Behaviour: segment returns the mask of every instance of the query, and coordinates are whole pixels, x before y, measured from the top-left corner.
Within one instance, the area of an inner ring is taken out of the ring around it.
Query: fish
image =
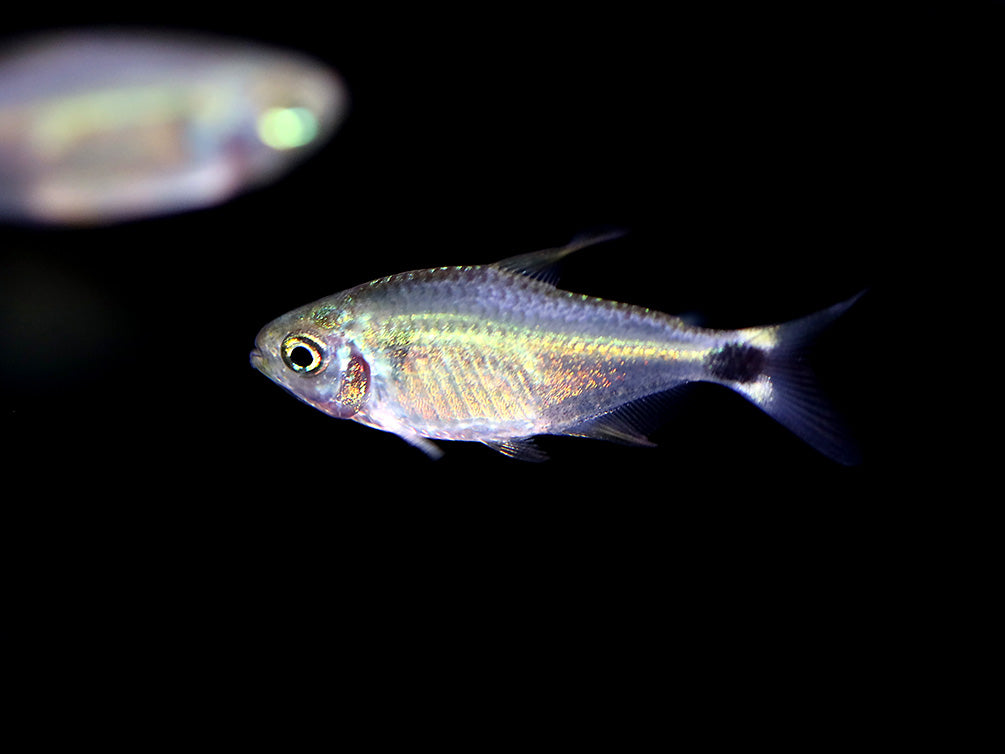
[[[63,30],[17,40],[0,51],[0,219],[8,222],[76,226],[104,225],[209,207],[273,181],[324,144],[348,113],[348,89],[339,74],[327,65],[304,54],[237,39],[194,33],[96,28]]]
[[[365,283],[306,305],[275,319],[258,332],[250,364],[298,399],[332,416],[395,434],[435,459],[443,453],[434,440],[480,442],[512,458],[537,462],[548,457],[533,439],[541,435],[563,435],[604,439],[630,445],[653,446],[648,434],[659,425],[663,405],[681,384],[711,382],[735,390],[830,459],[849,466],[860,462],[857,446],[843,421],[822,397],[804,357],[815,336],[848,310],[862,294],[788,323],[728,330],[699,327],[655,310],[562,290],[557,285],[557,262],[579,249],[620,236],[620,231],[581,237],[564,246],[515,256],[491,264],[438,267],[395,274]]]

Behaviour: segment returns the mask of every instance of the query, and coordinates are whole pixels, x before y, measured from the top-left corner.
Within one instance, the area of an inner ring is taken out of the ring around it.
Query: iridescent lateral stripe
[[[495,422],[533,422],[544,409],[594,390],[606,390],[626,380],[639,366],[689,363],[700,364],[709,352],[707,345],[683,341],[662,343],[649,340],[619,338],[612,336],[587,337],[571,332],[561,332],[508,322],[500,322],[473,315],[416,313],[386,317],[379,331],[368,332],[367,347],[385,355],[392,366],[393,381],[401,389],[400,402],[420,420],[435,423],[480,420]]]

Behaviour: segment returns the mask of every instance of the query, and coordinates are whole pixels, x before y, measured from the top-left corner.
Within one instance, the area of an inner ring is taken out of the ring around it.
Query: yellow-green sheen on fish
[[[0,219],[53,224],[103,224],[211,206],[274,179],[323,144],[345,116],[349,96],[339,76],[324,64],[298,53],[227,38],[147,30],[75,29],[24,39],[0,51]]]
[[[701,329],[657,311],[562,291],[549,282],[554,263],[572,251],[614,237],[614,233],[485,265],[434,268],[397,274],[362,284],[279,317],[259,331],[251,364],[301,400],[334,417],[350,419],[398,435],[435,458],[441,453],[432,440],[480,441],[508,455],[534,461],[545,457],[530,439],[541,434],[585,436],[651,446],[645,432],[653,426],[655,400],[683,382],[716,382],[738,391],[820,451],[843,464],[856,463],[856,449],[838,420],[817,394],[801,354],[813,336],[852,305],[857,297],[786,324],[730,330]]]

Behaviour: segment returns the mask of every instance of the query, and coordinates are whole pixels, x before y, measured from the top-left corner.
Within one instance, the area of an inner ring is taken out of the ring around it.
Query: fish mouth
[[[250,353],[249,358],[250,364],[255,368],[262,372],[265,361],[265,356],[258,348],[254,348]]]

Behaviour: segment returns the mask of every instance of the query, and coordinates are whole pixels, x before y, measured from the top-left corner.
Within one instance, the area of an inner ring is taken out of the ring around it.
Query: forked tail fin
[[[806,361],[808,347],[819,333],[851,307],[865,291],[852,298],[811,315],[776,326],[753,328],[738,331],[740,341],[758,354],[756,376],[750,374],[751,379],[730,381],[730,385],[814,448],[837,462],[853,466],[861,461],[858,448],[840,417],[834,412],[820,392],[815,378]]]

